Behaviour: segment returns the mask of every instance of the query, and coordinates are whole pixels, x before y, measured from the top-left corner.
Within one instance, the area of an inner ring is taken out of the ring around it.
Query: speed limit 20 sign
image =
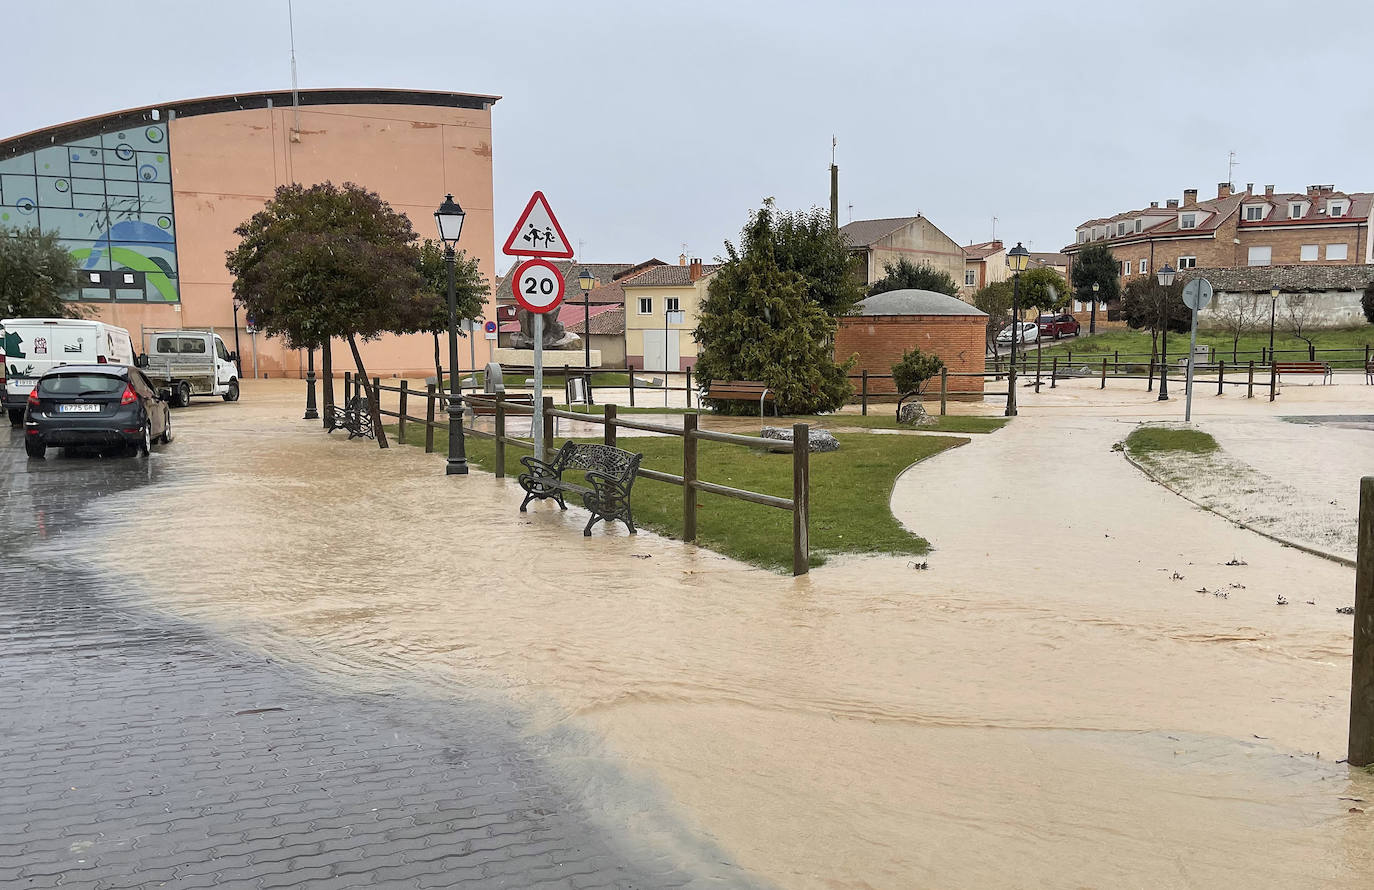
[[[551,261],[537,258],[523,262],[519,265],[512,276],[512,292],[518,304],[529,311],[538,314],[546,313],[556,308],[564,298],[565,286],[563,276]]]

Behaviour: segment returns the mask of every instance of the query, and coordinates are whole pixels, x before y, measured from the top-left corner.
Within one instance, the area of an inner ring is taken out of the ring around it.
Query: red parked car
[[[1077,336],[1080,331],[1080,325],[1071,315],[1065,314],[1057,315],[1042,315],[1037,318],[1041,338],[1049,338],[1058,339],[1063,336]]]

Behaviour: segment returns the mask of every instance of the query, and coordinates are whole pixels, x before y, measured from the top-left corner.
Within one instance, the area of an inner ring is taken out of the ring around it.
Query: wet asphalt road
[[[200,628],[137,606],[137,591],[114,591],[115,581],[88,564],[90,534],[112,511],[90,518],[89,508],[103,500],[116,509],[143,485],[174,484],[179,449],[193,448],[185,436],[150,459],[50,454],[46,462],[27,461],[18,432],[0,431],[0,828],[0,888],[301,887],[309,888],[538,887],[667,887],[696,885],[699,879],[656,854],[632,847],[593,823],[592,814],[541,765],[540,751],[514,733],[512,716],[489,705],[350,693],[331,688],[300,667],[274,661]]]

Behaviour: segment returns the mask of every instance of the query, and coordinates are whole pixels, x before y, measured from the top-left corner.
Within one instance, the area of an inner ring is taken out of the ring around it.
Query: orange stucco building
[[[233,229],[261,208],[279,184],[352,181],[374,192],[409,217],[418,236],[438,238],[432,213],[447,193],[452,193],[467,213],[459,247],[478,259],[487,280],[495,282],[493,216],[491,107],[499,97],[451,92],[369,89],[300,90],[297,108],[290,91],[254,93],[165,103],[67,123],[0,141],[0,227],[30,227],[56,232],[78,259],[80,286],[74,296],[93,309],[95,318],[127,328],[137,344],[143,328],[213,327],[230,343],[237,332],[243,376],[302,375],[306,357],[274,340],[251,335],[240,312],[237,327],[225,254],[238,243]],[[388,336],[363,347],[369,373],[381,376],[432,373],[432,340],[423,336]],[[352,365],[345,344],[334,344],[336,373]],[[489,343],[479,337],[476,342],[478,365],[486,360]]]

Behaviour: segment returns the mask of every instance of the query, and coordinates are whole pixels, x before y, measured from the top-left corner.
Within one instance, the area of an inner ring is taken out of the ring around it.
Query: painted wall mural
[[[55,232],[79,262],[78,287],[73,296],[81,300],[179,302],[179,296],[168,131],[165,121],[118,130],[0,160],[0,227],[36,227],[45,232]]]

